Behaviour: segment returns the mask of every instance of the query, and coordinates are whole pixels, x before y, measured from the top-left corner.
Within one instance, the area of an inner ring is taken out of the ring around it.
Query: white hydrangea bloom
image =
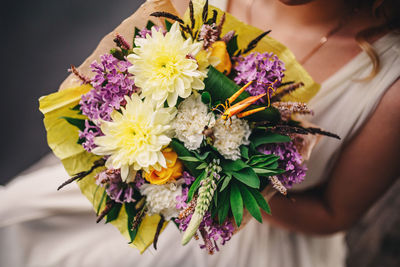
[[[247,121],[237,118],[235,115],[232,119],[232,125],[229,121],[224,124],[224,121],[220,119],[217,120],[213,129],[214,131],[215,140],[214,145],[218,150],[226,159],[236,160],[240,158],[240,151],[239,147],[244,144],[245,145],[249,145],[249,138],[251,131]]]
[[[207,107],[201,100],[201,96],[198,94],[193,94],[186,99],[180,104],[178,108],[178,112],[175,118],[172,123],[172,127],[175,131],[175,137],[184,143],[185,147],[190,150],[194,150],[199,148],[203,139],[203,135],[202,132],[205,126],[213,127],[215,123],[215,118],[213,114],[209,112]]]
[[[173,217],[177,217],[179,215],[179,211],[176,208],[176,197],[182,195],[182,186],[172,183],[168,183],[161,185],[149,184],[145,184],[140,187],[140,193],[146,196],[146,201],[148,209],[148,215],[160,214],[163,215],[165,220],[169,220]]]

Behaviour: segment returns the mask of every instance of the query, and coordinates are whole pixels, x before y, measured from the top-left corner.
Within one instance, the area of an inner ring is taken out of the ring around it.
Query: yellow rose
[[[211,47],[211,56],[216,57],[220,59],[220,63],[216,66],[216,69],[222,73],[224,73],[227,75],[230,73],[232,66],[229,55],[227,51],[227,47],[225,42],[223,41],[218,41],[214,43],[213,43]]]
[[[166,160],[166,162],[167,168],[163,168],[159,171],[154,170],[156,169],[151,168],[150,171],[145,173],[145,179],[151,183],[152,184],[164,184],[169,181],[173,181],[178,178],[182,177],[183,167],[182,162],[178,159],[178,155],[171,148],[167,148],[162,151],[162,152]]]

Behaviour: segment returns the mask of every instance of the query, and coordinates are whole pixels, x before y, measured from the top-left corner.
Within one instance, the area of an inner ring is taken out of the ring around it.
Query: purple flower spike
[[[277,56],[272,53],[262,53],[254,52],[245,57],[241,56],[236,58],[237,64],[235,68],[237,75],[233,80],[239,85],[244,85],[253,80],[253,83],[245,90],[252,95],[257,95],[267,93],[271,96],[281,84],[285,69],[284,64]],[[260,99],[260,103],[265,103],[265,99]],[[272,90],[267,88],[272,86]]]

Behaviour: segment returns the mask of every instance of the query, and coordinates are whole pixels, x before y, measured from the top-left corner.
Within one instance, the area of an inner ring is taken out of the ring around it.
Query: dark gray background
[[[67,70],[71,64],[78,65],[92,52],[102,37],[114,29],[125,18],[134,12],[144,0],[41,0],[22,0],[18,1],[1,1],[0,15],[1,43],[1,56],[0,71],[1,75],[0,132],[0,184],[4,184],[17,174],[31,165],[51,150],[47,146],[44,127],[42,121],[43,116],[38,109],[38,98],[57,90],[59,85],[68,75]]]

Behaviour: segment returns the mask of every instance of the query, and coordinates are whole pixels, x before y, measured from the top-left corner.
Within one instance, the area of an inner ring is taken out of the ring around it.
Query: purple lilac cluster
[[[79,139],[83,139],[84,141],[82,144],[83,148],[89,152],[91,152],[92,149],[96,147],[96,146],[94,143],[94,138],[97,136],[102,136],[103,134],[98,126],[94,125],[93,125],[87,120],[85,120],[85,127],[84,131],[79,131]]]
[[[133,202],[137,201],[133,197],[134,192],[133,183],[126,183],[122,181],[119,169],[108,169],[96,175],[96,184],[106,188],[106,193],[113,201],[120,203]]]
[[[135,89],[132,74],[128,73],[128,68],[132,65],[130,62],[123,60],[118,60],[110,54],[105,54],[100,57],[101,62],[94,61],[90,66],[92,71],[95,75],[91,80],[92,90],[86,94],[82,96],[80,103],[82,113],[87,116],[90,120],[95,121],[100,119],[110,121],[110,116],[113,110],[119,110],[125,103],[124,97],[131,94]]]
[[[200,231],[204,240],[205,244],[200,245],[201,248],[205,248],[211,253],[215,250],[219,251],[217,242],[218,240],[222,246],[225,242],[229,241],[232,236],[234,231],[234,227],[231,221],[227,220],[221,225],[220,225],[212,219],[210,212],[207,211],[205,214],[199,227],[199,231]],[[193,182],[195,178],[185,171],[183,175],[184,182],[187,186],[182,189],[182,195],[176,197],[176,209],[182,210],[188,207],[187,200],[188,191],[189,187]],[[179,224],[179,230],[186,231],[192,217],[192,213],[187,216],[181,219],[178,218],[174,221]]]
[[[149,35],[151,36],[152,34],[151,30],[147,29],[148,28],[143,28],[143,29],[139,31],[136,37],[142,38],[146,38],[148,34]],[[163,29],[159,26],[153,26],[153,27],[156,31],[160,31],[158,30]],[[165,35],[166,33],[167,32],[163,30],[163,34]]]
[[[222,246],[223,245],[230,240],[232,236],[235,229],[232,222],[230,220],[226,220],[222,225],[220,225],[212,219],[210,212],[206,212],[200,225],[199,228],[202,233],[202,236],[204,240],[205,244],[200,245],[200,248],[204,249],[205,248],[212,253],[214,249],[220,251],[217,244],[218,240]]]
[[[287,142],[285,143],[267,144],[260,147],[259,150],[261,153],[268,154],[274,154],[280,157],[279,168],[286,170],[286,172],[277,176],[282,183],[284,185],[289,188],[294,184],[301,183],[304,179],[306,174],[307,168],[302,162],[302,157],[293,143],[294,142]]]
[[[272,53],[262,53],[254,52],[244,57],[240,56],[236,58],[237,64],[235,68],[237,75],[233,80],[239,85],[244,85],[251,81],[254,82],[245,90],[252,95],[259,95],[264,93],[268,93],[270,97],[281,84],[285,69],[284,64],[277,56]],[[261,103],[265,103],[265,99],[260,99]],[[269,89],[271,86],[273,90]]]

